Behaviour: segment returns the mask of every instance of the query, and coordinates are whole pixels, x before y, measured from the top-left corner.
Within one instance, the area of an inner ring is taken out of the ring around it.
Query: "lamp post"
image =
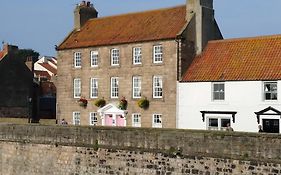
[[[32,113],[32,99],[30,96],[28,99],[28,123],[31,123]]]

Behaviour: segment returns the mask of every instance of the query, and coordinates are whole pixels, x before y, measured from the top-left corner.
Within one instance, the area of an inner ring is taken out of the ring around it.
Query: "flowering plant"
[[[149,100],[147,100],[146,96],[145,98],[141,98],[141,99],[137,101],[137,105],[141,108],[146,109],[149,107]]]
[[[125,97],[122,97],[120,101],[119,102],[119,108],[122,110],[126,110],[127,109],[127,105],[128,103]]]
[[[98,100],[94,101],[94,105],[98,107],[101,107],[105,106],[106,102],[104,99],[104,98],[100,99],[96,99]]]
[[[81,107],[85,107],[86,109],[88,102],[88,100],[86,98],[82,97],[77,101]]]

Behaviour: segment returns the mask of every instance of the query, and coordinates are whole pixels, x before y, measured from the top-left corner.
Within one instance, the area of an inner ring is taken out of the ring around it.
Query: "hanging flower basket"
[[[104,106],[105,106],[106,102],[103,98],[101,99],[96,99],[98,100],[94,101],[94,105],[100,108]]]
[[[83,98],[81,98],[77,101],[80,106],[86,108],[88,103],[87,99]]]
[[[141,98],[141,99],[137,101],[137,105],[141,108],[146,109],[148,109],[149,105],[149,100],[146,99],[148,98]]]
[[[128,103],[125,97],[121,97],[123,98],[119,101],[119,106],[118,104],[119,109],[124,110],[128,109],[127,108],[127,105]]]

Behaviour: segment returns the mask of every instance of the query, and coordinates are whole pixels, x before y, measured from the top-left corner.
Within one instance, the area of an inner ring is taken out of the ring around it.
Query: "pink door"
[[[105,115],[105,126],[112,126],[113,124],[113,119],[112,115]]]
[[[117,122],[116,120],[116,126],[119,126],[124,127],[125,125],[125,118],[121,115],[117,115],[116,118]]]

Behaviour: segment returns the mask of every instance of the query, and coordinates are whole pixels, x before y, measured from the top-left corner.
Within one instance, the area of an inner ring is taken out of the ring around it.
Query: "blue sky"
[[[75,5],[81,1],[77,0],[12,0],[1,0],[0,7],[0,14],[1,18],[0,29],[0,42],[4,41],[10,44],[18,45],[21,48],[31,48],[43,55],[48,55],[57,56],[53,45],[58,45],[73,28],[73,12]],[[280,34],[281,24],[280,14],[281,0],[272,0],[268,1],[262,0],[214,0],[214,5],[216,18],[225,39],[227,38],[245,37],[263,35]],[[107,16],[117,14],[147,10],[173,6],[185,4],[186,0],[93,0],[94,5],[99,12],[99,16]]]

